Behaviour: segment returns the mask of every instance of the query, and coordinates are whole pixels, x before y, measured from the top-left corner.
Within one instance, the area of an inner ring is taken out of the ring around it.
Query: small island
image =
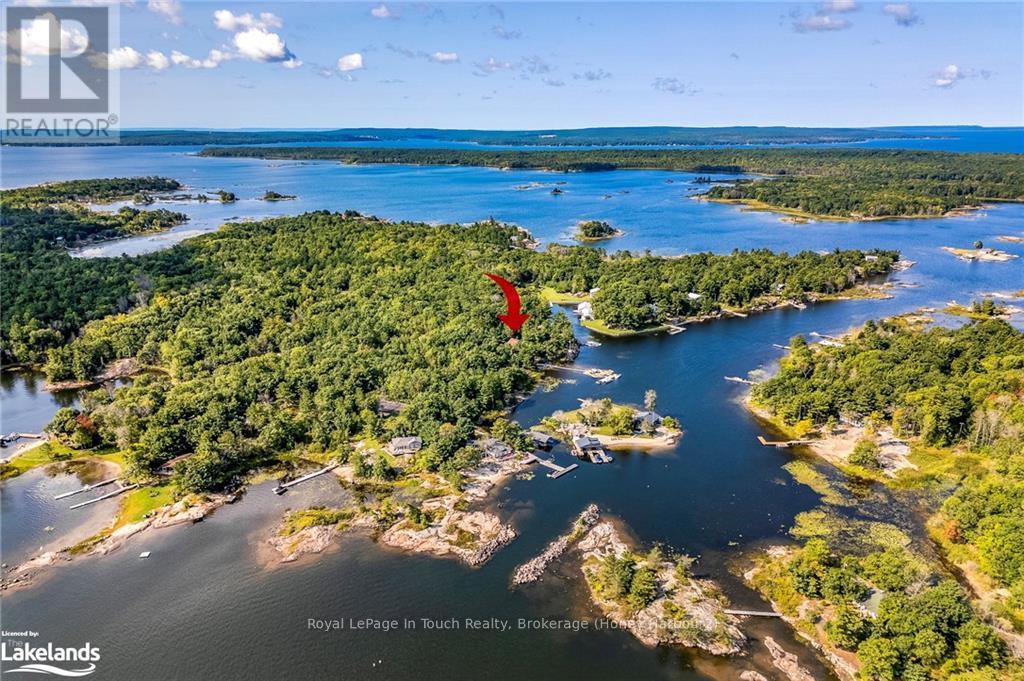
[[[261,200],[268,201],[278,201],[293,200],[297,198],[295,195],[282,194],[272,190],[267,190]]]
[[[981,241],[976,241],[973,248],[962,248],[946,246],[941,249],[965,261],[1006,262],[1017,258],[1018,256],[1014,254],[984,246]]]
[[[605,447],[612,449],[659,449],[673,446],[682,434],[682,429],[678,421],[671,416],[662,416],[655,411],[657,397],[654,390],[646,390],[644,408],[618,404],[607,398],[599,400],[584,399],[577,410],[556,412],[543,420],[536,430],[561,436],[570,443],[574,454],[595,463],[603,463],[611,460],[601,450]]]
[[[597,220],[582,221],[578,223],[575,237],[577,241],[586,242],[593,242],[606,240],[622,236],[624,232],[611,226],[608,222]]]

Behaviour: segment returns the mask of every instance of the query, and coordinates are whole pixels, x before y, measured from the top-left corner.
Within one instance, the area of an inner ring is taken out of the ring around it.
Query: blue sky
[[[852,126],[928,124],[1023,125],[1022,3],[871,3],[849,0],[816,3],[722,2],[664,3],[335,3],[237,3],[136,0],[120,5],[120,48],[105,61],[121,78],[121,119],[124,127],[431,127],[505,129],[626,125],[722,126],[739,125]]]

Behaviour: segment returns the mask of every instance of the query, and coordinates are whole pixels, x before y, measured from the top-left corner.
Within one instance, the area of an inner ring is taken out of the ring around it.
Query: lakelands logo
[[[109,143],[117,141],[118,117],[114,107],[117,99],[119,80],[110,60],[116,31],[116,7],[40,6],[35,3],[25,3],[33,6],[5,7],[2,39],[5,49],[5,72],[3,141],[7,143]]]
[[[6,641],[0,643],[0,658],[4,673],[22,673],[41,674],[65,677],[81,677],[91,675],[96,669],[96,664],[100,659],[100,649],[89,643],[76,647],[61,647],[48,643],[44,645],[33,645],[27,641],[10,644]],[[11,663],[19,665],[11,667]]]

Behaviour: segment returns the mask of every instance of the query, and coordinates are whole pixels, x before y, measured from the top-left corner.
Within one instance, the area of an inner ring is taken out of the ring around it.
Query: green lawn
[[[621,329],[610,327],[602,320],[585,320],[580,323],[586,328],[600,334],[615,337],[627,337],[660,332],[668,330],[670,328],[665,325],[654,325],[635,330],[629,329]]]
[[[104,448],[85,450],[74,450],[55,442],[48,442],[33,448],[17,456],[6,464],[0,467],[0,480],[16,477],[34,468],[56,462],[90,458],[95,458],[113,462],[124,470],[125,464],[122,452],[113,448]]]
[[[559,292],[550,287],[544,287],[540,289],[539,294],[542,300],[549,303],[569,305],[576,304],[586,301],[590,299],[589,295],[577,295],[569,293],[565,293]]]
[[[115,525],[117,527],[141,521],[149,512],[174,502],[175,487],[169,483],[156,486],[149,486],[138,488],[127,493],[123,496]]]

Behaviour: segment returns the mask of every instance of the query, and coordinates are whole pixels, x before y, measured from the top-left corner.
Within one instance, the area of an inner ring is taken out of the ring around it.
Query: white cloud
[[[891,3],[883,6],[882,10],[884,14],[892,16],[897,24],[904,27],[908,27],[912,26],[920,21],[920,17],[915,12],[910,3]]]
[[[138,68],[143,62],[143,55],[133,48],[129,46],[124,46],[110,51],[109,53],[97,53],[89,56],[89,61],[95,68],[111,70],[128,70]]]
[[[337,64],[338,69],[343,72],[347,72],[361,69],[364,67],[363,58],[361,53],[354,53],[345,55],[338,59]]]
[[[474,62],[475,72],[479,75],[489,75],[502,70],[509,70],[513,68],[513,64],[509,62],[499,60],[492,56],[481,62]]]
[[[652,83],[652,87],[657,90],[679,95],[692,95],[697,94],[700,90],[674,77],[656,77]]]
[[[794,27],[797,32],[814,32],[835,31],[847,29],[852,25],[847,19],[839,18],[826,14],[816,14],[811,16],[800,18],[794,21]]]
[[[233,42],[240,56],[253,61],[264,62],[281,62],[294,59],[294,55],[288,49],[285,43],[278,34],[270,32],[260,27],[253,27],[234,35]]]
[[[287,69],[295,69],[301,67],[303,64],[303,62],[297,58],[293,56],[293,57],[282,62],[281,63],[282,66]]]
[[[573,79],[579,80],[596,81],[607,79],[612,77],[612,74],[601,68],[594,70],[587,70],[581,73],[573,73]]]
[[[150,68],[157,71],[162,71],[170,66],[170,61],[166,55],[159,51],[151,50],[146,55],[146,65]]]
[[[855,11],[859,9],[859,6],[855,0],[831,0],[822,4],[819,13],[823,14],[828,13],[842,13]]]
[[[170,58],[172,63],[190,69],[212,69],[217,67],[222,62],[232,58],[229,54],[220,50],[211,49],[206,59],[200,60],[176,50],[172,51]]]
[[[219,29],[232,32],[243,29],[256,28],[266,29],[271,28],[280,28],[283,24],[281,18],[269,12],[260,13],[258,17],[248,12],[240,15],[233,14],[230,10],[222,9],[214,11],[213,16],[214,25]]]
[[[179,0],[148,0],[147,7],[151,11],[162,16],[171,23],[178,24],[182,23],[181,13],[182,7]]]
[[[459,55],[455,52],[444,52],[438,51],[429,55],[430,60],[439,63],[453,63],[459,61]]]
[[[52,13],[46,13],[23,23],[21,29],[13,29],[4,35],[4,42],[15,52],[19,53],[22,58],[29,56],[46,56],[59,53],[67,57],[79,55],[88,48],[88,37],[72,23],[60,22],[59,45],[51,47],[49,40],[51,22],[56,20]],[[28,63],[27,60],[22,59],[23,63]]]
[[[370,12],[371,16],[378,19],[394,19],[398,18],[397,13],[392,10],[385,4],[382,4],[371,9]]]
[[[934,86],[947,89],[952,87],[961,80],[979,78],[987,79],[992,76],[992,72],[988,70],[965,69],[955,64],[949,64],[935,74],[934,82]]]
[[[522,32],[518,30],[511,30],[502,25],[496,25],[492,27],[492,32],[498,37],[505,40],[515,40],[522,37]]]

